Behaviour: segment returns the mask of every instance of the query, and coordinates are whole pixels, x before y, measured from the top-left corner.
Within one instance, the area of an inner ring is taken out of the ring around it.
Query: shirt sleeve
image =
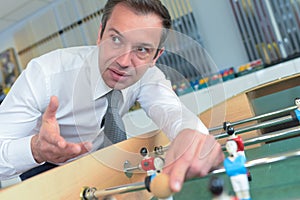
[[[32,61],[22,73],[14,84],[7,96],[0,107],[0,125],[1,129],[0,138],[0,148],[1,152],[0,157],[0,178],[5,179],[13,177],[38,165],[33,158],[30,144],[32,136],[38,132],[40,124],[41,114],[46,104],[45,99],[47,88],[47,81],[36,62]]]
[[[158,68],[154,67],[155,68],[150,68],[146,74],[143,78],[143,82],[141,85],[140,92],[138,100],[143,108],[147,114],[160,129],[166,134],[170,140],[174,139],[178,133],[184,129],[190,129],[197,130],[204,134],[208,134],[208,130],[198,117],[184,106],[178,97],[172,89],[170,81],[166,80],[164,75]]]

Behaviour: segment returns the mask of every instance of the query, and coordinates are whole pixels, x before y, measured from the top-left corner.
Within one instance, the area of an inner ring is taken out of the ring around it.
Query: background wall
[[[43,15],[43,13],[47,12],[47,11],[52,9],[59,3],[63,1],[61,0],[53,0],[51,4],[47,7],[40,10],[35,13],[33,13],[30,15],[24,18],[13,26],[11,26],[5,30],[0,32],[0,52],[4,51],[9,48],[13,48],[17,49],[17,47],[15,37],[17,33],[25,27],[31,28],[30,27],[30,23],[34,18],[38,18]],[[45,23],[39,28],[43,29],[47,24]],[[47,18],[43,18],[44,22],[47,22]],[[23,40],[26,41],[26,37],[23,37]],[[20,61],[19,58],[19,56],[17,56],[18,61]],[[22,68],[25,66],[19,66]]]
[[[1,52],[7,49],[7,48],[14,47],[15,47],[15,44],[12,36],[13,32],[11,30],[7,30],[7,31],[0,33],[1,42],[0,47],[0,52]]]
[[[231,66],[236,66],[248,62],[234,19],[227,1],[209,0],[211,1],[199,0],[190,0],[197,24],[200,30],[201,37],[207,51],[220,69],[227,68]],[[1,41],[0,46],[0,51],[10,47],[14,47],[21,51],[29,42],[37,41],[46,36],[71,24],[75,21],[82,18],[103,7],[105,0],[91,0],[87,1],[79,0],[55,0],[51,5],[44,9],[23,20],[22,22],[0,34]],[[65,34],[58,40],[52,40],[51,43],[47,43],[37,50],[40,53],[44,53],[58,47],[73,46],[79,44],[88,44],[96,38],[99,24],[99,18],[95,18],[84,25],[76,28],[72,31]],[[83,34],[89,37],[82,37]]]
[[[211,0],[190,0],[194,13],[203,41],[205,48],[209,54],[215,62],[217,66],[221,69],[227,68],[231,66],[237,66],[245,63],[249,61],[245,50],[242,41],[239,31],[230,6],[229,1]]]

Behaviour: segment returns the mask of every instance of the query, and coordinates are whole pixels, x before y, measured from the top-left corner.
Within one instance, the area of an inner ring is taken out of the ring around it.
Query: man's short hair
[[[102,24],[102,29],[100,34],[100,38],[102,38],[107,22],[112,14],[113,10],[116,5],[121,3],[131,9],[138,14],[144,15],[148,14],[153,13],[157,15],[161,18],[163,27],[165,29],[163,32],[159,46],[160,49],[167,37],[168,31],[171,27],[171,17],[167,8],[162,4],[160,0],[108,0],[104,8],[104,9],[101,22]]]

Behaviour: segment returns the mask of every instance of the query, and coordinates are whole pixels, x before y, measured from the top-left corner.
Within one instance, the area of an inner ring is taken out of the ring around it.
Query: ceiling
[[[56,0],[0,0],[0,33],[7,29],[11,27],[15,24],[27,17],[28,17],[36,12],[41,9],[47,6]]]

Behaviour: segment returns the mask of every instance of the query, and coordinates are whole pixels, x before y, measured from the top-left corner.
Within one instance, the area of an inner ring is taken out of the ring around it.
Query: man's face
[[[160,17],[154,14],[138,15],[130,9],[122,4],[118,4],[114,9],[106,25],[102,38],[98,38],[99,54],[99,68],[104,81],[109,87],[117,89],[123,89],[135,83],[141,78],[148,68],[153,66],[160,55],[161,55],[163,51],[159,51],[157,58],[155,56],[162,34],[162,23]]]

